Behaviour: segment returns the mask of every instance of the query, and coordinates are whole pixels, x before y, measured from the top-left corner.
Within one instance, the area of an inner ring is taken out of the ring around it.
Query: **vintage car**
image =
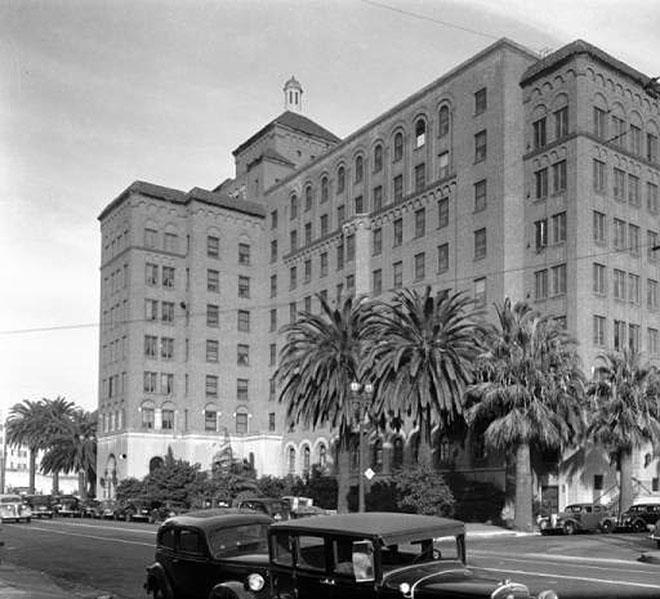
[[[32,513],[29,506],[20,495],[4,494],[0,496],[0,522],[4,522],[13,521],[18,522],[23,521],[29,523],[32,517]]]
[[[27,495],[25,498],[26,503],[29,505],[32,513],[32,517],[41,519],[44,518],[52,519],[54,514],[54,501],[51,495]]]
[[[657,547],[659,550],[660,548],[660,517],[655,523],[651,532],[650,539],[656,541]]]
[[[54,506],[55,514],[61,517],[82,517],[82,509],[80,504],[80,500],[78,497],[71,495],[61,495],[54,498]]]
[[[274,523],[269,530],[269,563],[266,574],[255,570],[241,581],[223,582],[214,588],[210,597],[217,599],[286,599],[295,597],[315,599],[369,599],[390,598],[407,599],[483,597],[493,599],[523,598],[556,599],[557,595],[552,590],[545,590],[536,595],[531,595],[527,586],[506,580],[500,580],[487,573],[482,575],[466,566],[465,525],[460,521],[414,514],[369,512],[335,515],[325,515]]]
[[[253,498],[243,498],[234,501],[233,506],[239,509],[246,509],[264,513],[269,515],[276,521],[287,520],[291,518],[291,510],[288,502],[282,499],[261,497],[255,497]]]
[[[574,503],[566,506],[563,511],[550,516],[539,518],[538,524],[541,534],[561,533],[570,535],[579,532],[592,532],[596,531],[611,532],[614,522],[609,511],[603,506],[597,504],[585,503]]]
[[[155,599],[171,599],[175,597],[205,598],[215,596],[210,593],[218,586],[219,597],[231,597],[232,592],[240,593],[243,588],[243,581],[251,576],[263,581],[267,575],[268,556],[267,541],[268,526],[273,522],[272,518],[262,513],[226,508],[201,510],[170,518],[160,526],[157,534],[155,562],[147,568],[147,579],[144,586],[148,593],[153,593]],[[223,583],[228,585],[219,587]]]
[[[660,517],[660,503],[653,501],[639,501],[622,513],[619,519],[619,527],[624,530],[631,530],[634,532],[643,532],[650,529]]]
[[[123,520],[127,522],[137,521],[144,522],[149,522],[151,519],[151,508],[145,503],[139,500],[128,500],[119,503],[115,508],[114,515],[114,520]]]

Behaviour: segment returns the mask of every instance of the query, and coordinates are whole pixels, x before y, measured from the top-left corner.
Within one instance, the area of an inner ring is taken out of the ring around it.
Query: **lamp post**
[[[365,512],[364,466],[363,443],[363,432],[362,427],[364,416],[364,408],[369,405],[373,392],[373,385],[370,383],[362,384],[354,380],[350,385],[352,407],[356,416],[358,428],[358,512]]]

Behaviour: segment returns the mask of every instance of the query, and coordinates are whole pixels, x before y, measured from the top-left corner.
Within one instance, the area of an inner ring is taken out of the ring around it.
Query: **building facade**
[[[573,43],[544,59],[503,38],[342,140],[302,115],[302,87],[293,77],[284,85],[285,112],[234,150],[236,175],[209,192],[198,188],[185,192],[136,181],[100,214],[102,236],[99,461],[100,495],[112,496],[115,483],[126,476],[143,476],[170,446],[176,455],[209,468],[224,441],[264,474],[301,473],[332,458],[332,431],[289,430],[273,379],[282,338],[279,330],[301,312],[318,310],[317,293],[332,301],[348,293],[385,297],[404,287],[463,290],[488,311],[505,297],[523,299],[563,320],[580,341],[585,364],[590,368],[599,350],[633,343],[657,358],[656,258],[650,250],[657,229],[658,101],[642,89],[649,79],[582,41]],[[385,471],[413,456],[415,432],[373,437],[370,452],[375,469]],[[614,474],[601,463],[588,464],[581,482],[544,480],[549,493],[564,488],[561,504]],[[437,439],[437,462],[483,467],[478,454],[455,453],[445,439]],[[627,145],[616,144],[592,124],[601,118],[598,109]],[[601,191],[593,187],[601,166],[607,173]]]

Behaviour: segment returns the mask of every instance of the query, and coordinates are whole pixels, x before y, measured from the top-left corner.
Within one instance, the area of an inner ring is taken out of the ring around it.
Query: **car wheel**
[[[606,520],[601,524],[601,528],[602,532],[608,534],[608,533],[612,533],[614,529],[614,525],[612,521],[608,520]]]
[[[644,522],[640,520],[637,521],[633,523],[633,531],[638,533],[639,532],[643,532],[646,528],[646,526]]]
[[[563,530],[566,535],[571,535],[575,534],[576,530],[576,528],[575,523],[571,522],[566,522],[563,527]]]
[[[655,543],[657,543],[657,547],[660,551],[660,540],[659,540]]]
[[[157,580],[153,580],[151,586],[151,591],[153,594],[153,599],[174,599],[174,596],[171,590],[167,584]]]

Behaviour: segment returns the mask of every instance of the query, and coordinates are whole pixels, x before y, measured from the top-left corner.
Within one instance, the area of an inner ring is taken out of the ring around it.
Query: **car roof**
[[[358,536],[380,538],[385,545],[396,544],[411,539],[420,540],[445,536],[465,534],[465,525],[461,521],[433,516],[403,513],[381,512],[367,512],[332,515],[320,515],[297,520],[279,522],[272,525],[271,530],[275,531],[279,530],[306,531],[320,533],[339,534],[343,533]]]
[[[0,494],[0,499],[5,499],[17,501],[22,501],[22,497],[20,495],[12,494]]]
[[[266,514],[255,512],[247,512],[243,510],[233,510],[230,508],[216,508],[196,511],[169,518],[162,526],[169,526],[173,525],[182,526],[191,526],[205,530],[214,529],[220,527],[226,527],[237,526],[245,524],[260,523],[269,524],[274,520]]]

